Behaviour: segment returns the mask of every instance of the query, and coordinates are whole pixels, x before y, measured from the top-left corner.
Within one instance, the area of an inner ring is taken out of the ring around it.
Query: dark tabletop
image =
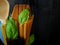
[[[60,17],[59,14],[60,14],[58,10],[59,10],[59,0],[24,0],[26,1],[22,0],[14,0],[10,2],[11,4],[10,3],[11,9],[10,7],[10,12],[12,12],[12,10],[15,4],[19,4],[24,3],[25,4],[29,4],[31,8],[31,10],[35,17],[34,18],[33,26],[32,27],[31,34],[34,33],[35,35],[35,40],[34,44],[32,44],[33,45],[35,44],[36,45],[48,45],[48,43],[51,44],[53,44],[51,43],[56,44],[57,41],[54,40],[59,40],[58,36],[59,38],[59,35],[60,31],[59,33],[60,27],[59,29],[60,25],[60,21],[59,23],[60,19],[59,21]],[[54,41],[55,43],[53,43]],[[56,37],[57,37],[57,38],[56,39]]]

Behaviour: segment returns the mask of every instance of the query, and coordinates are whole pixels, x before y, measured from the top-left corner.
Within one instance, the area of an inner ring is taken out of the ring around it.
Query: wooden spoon
[[[0,26],[4,25],[5,23],[6,25],[6,21],[8,17],[9,11],[9,4],[7,0],[0,0],[0,23],[1,25]],[[6,37],[5,32],[6,31],[2,31],[2,28],[0,28],[0,32],[1,36],[0,36],[1,38],[3,34],[4,39],[0,38],[3,42],[4,43],[5,41],[5,35]],[[3,40],[4,40],[4,41],[3,41]]]

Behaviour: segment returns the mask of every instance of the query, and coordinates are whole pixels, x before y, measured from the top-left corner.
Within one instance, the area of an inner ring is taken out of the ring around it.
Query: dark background
[[[35,40],[33,44],[31,45],[54,45],[54,44],[58,45],[60,41],[59,38],[60,34],[59,36],[60,32],[60,18],[59,13],[60,15],[59,11],[60,13],[59,4],[59,0],[8,0],[10,4],[10,12],[9,16],[12,12],[13,8],[15,4],[22,4],[20,3],[25,4],[29,4],[31,8],[31,10],[33,13],[35,17],[34,18],[33,26],[32,27],[31,34],[34,33],[35,35]]]

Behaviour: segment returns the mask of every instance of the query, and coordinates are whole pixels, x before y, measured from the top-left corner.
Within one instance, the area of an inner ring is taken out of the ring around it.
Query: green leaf
[[[16,39],[18,36],[18,28],[16,24],[12,18],[10,16],[6,25],[6,34],[8,39]]]
[[[34,34],[32,34],[29,39],[29,41],[28,45],[30,45],[34,42],[35,38],[34,39]]]
[[[19,15],[18,18],[18,22],[22,25],[28,20],[29,16],[29,10],[28,9],[24,9]]]

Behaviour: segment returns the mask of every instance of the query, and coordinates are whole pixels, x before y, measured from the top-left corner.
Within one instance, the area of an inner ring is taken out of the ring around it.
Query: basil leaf
[[[18,28],[16,24],[12,18],[10,16],[6,25],[6,34],[8,39],[16,39],[18,36]]]
[[[24,9],[19,15],[18,18],[18,22],[22,25],[28,20],[29,16],[29,10],[28,9]]]
[[[32,34],[29,39],[28,45],[30,45],[34,42],[35,38],[34,39],[34,34]]]

